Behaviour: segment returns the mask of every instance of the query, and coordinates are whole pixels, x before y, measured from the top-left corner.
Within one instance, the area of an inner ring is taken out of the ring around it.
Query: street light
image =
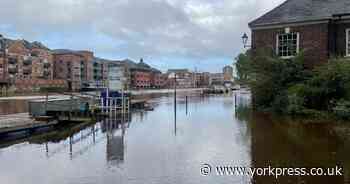
[[[250,48],[251,46],[252,45],[247,45],[248,37],[248,36],[245,32],[242,37],[243,45],[244,43],[244,48]]]

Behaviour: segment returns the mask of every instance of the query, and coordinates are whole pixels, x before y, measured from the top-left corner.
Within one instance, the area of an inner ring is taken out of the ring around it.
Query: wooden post
[[[45,107],[45,115],[47,115],[48,107],[48,93],[46,90],[46,94]]]
[[[186,116],[188,113],[188,96],[186,96]]]
[[[70,101],[70,110],[68,119],[71,120],[72,113],[73,109],[73,95],[71,92]]]
[[[237,108],[237,93],[235,93],[235,108]]]

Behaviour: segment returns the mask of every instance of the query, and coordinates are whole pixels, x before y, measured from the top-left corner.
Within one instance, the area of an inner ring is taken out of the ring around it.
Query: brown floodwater
[[[350,157],[349,159],[350,144],[348,126],[336,124],[306,124],[274,117],[269,115],[258,113],[252,113],[248,107],[250,97],[246,94],[240,94],[238,98],[237,108],[235,108],[234,97],[229,95],[225,96],[189,96],[187,108],[184,96],[178,97],[176,119],[174,111],[174,100],[172,96],[159,97],[151,100],[154,110],[149,112],[136,111],[127,116],[104,120],[93,124],[83,125],[70,125],[44,134],[10,142],[0,142],[0,183],[9,184],[91,184],[176,184],[249,183],[268,184],[272,183],[291,184],[315,183],[326,184],[336,184],[349,183]],[[282,176],[277,179],[271,176],[220,176],[215,174],[214,167],[224,165],[247,167],[292,167],[296,168],[327,167],[341,166],[344,170],[344,176]],[[207,176],[202,176],[200,170],[204,163],[212,166],[212,172]]]

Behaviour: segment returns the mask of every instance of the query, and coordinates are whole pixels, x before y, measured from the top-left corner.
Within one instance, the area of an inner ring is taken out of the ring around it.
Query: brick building
[[[194,86],[199,87],[208,87],[210,82],[210,73],[208,72],[202,72],[198,73],[199,72],[195,73],[195,81],[196,85]]]
[[[93,82],[93,61],[94,57],[92,52],[86,51],[76,51],[59,49],[53,51],[54,65],[54,79],[60,79],[67,80],[69,89],[74,91],[78,91],[85,87],[89,87],[90,83]]]
[[[164,82],[163,81],[164,77],[160,75],[162,73],[161,72],[154,68],[153,68],[147,64],[141,59],[139,63],[135,64],[137,63],[131,64],[129,61],[129,68],[131,75],[131,84],[132,88],[137,89],[154,88],[154,87],[158,88],[162,87],[163,83],[166,83]]]
[[[213,86],[213,85],[216,86],[220,86],[224,85],[224,74],[222,73],[211,73],[210,75],[209,82],[210,80],[209,84]]]
[[[187,69],[171,69],[167,71],[168,77],[168,87],[174,87],[176,81],[176,84],[177,88],[191,88],[195,87],[195,81],[196,81],[194,73],[191,72]],[[175,81],[175,77],[176,75],[176,79]]]
[[[6,46],[6,42],[5,38],[1,35],[0,36],[0,88],[4,87],[2,86],[7,86],[8,84],[7,67],[7,62],[5,58],[6,58],[6,50],[7,50]]]
[[[293,57],[303,50],[304,53],[306,65],[312,67],[328,61],[329,57],[334,56],[350,56],[350,5],[348,0],[327,1],[313,0],[287,0],[282,4],[264,15],[248,24],[252,31],[252,49],[255,50],[261,48],[271,48],[279,57],[286,59]]]
[[[65,82],[59,81],[55,81],[53,78],[53,57],[51,51],[46,47],[39,42],[29,42],[25,40],[13,40],[2,37],[0,39],[1,44],[0,55],[0,82],[3,87],[6,82],[6,86],[13,86],[16,91],[20,92],[37,90],[43,87],[66,87]]]
[[[161,89],[166,87],[167,83],[167,76],[166,74],[162,74],[162,72],[157,70],[153,70],[152,75],[152,80],[151,84],[152,88],[154,88]]]

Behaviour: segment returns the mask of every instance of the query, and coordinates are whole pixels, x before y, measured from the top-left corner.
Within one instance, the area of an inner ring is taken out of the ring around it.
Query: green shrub
[[[245,81],[250,86],[254,100],[254,105],[259,109],[271,109],[276,112],[309,116],[314,117],[327,117],[329,113],[333,113],[343,118],[350,117],[350,63],[348,59],[340,58],[336,58],[332,59],[327,63],[312,70],[308,69],[304,67],[303,53],[293,59],[285,60],[275,56],[269,51],[260,50],[252,54],[239,55],[237,62],[237,70],[241,73],[239,77]]]

